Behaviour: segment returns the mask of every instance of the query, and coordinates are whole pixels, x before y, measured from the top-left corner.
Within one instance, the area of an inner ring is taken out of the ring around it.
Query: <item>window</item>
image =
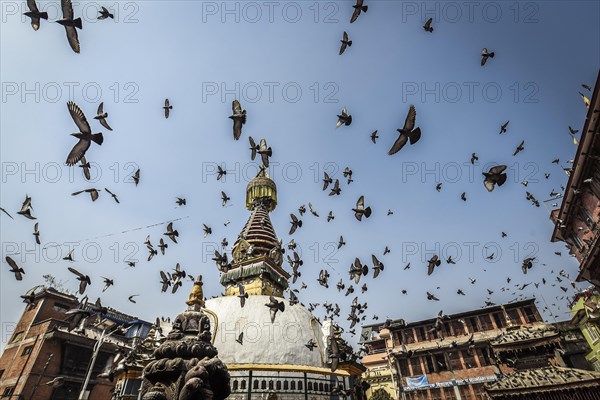
[[[585,222],[588,227],[588,228],[593,229],[595,228],[595,224],[593,219],[586,208],[584,207],[580,207],[579,209],[579,213],[578,217],[581,221]]]
[[[291,381],[290,384],[290,389],[292,390],[296,390],[296,383],[295,381]]]
[[[576,233],[572,233],[571,235],[571,239],[572,241],[580,252],[581,252],[582,248],[583,250],[584,244],[580,237]]]
[[[66,311],[70,310],[70,307],[66,305],[59,303],[55,302],[53,306],[53,310],[61,313],[65,313]]]
[[[241,380],[240,388],[241,390],[245,390],[246,388],[246,380]]]
[[[482,330],[486,331],[488,330],[492,330],[493,328],[493,326],[489,314],[485,314],[478,317],[481,325]]]
[[[408,365],[408,360],[406,359],[401,359],[399,360],[398,360],[400,367],[400,371],[402,376],[409,376]]]
[[[591,341],[594,343],[600,339],[600,335],[598,331],[598,328],[588,321],[586,324],[586,328]]]
[[[515,325],[520,325],[522,321],[519,313],[517,309],[511,309],[507,311],[512,323]]]
[[[281,391],[281,381],[278,380],[276,383],[276,390]]]
[[[446,371],[448,370],[447,361],[446,363],[445,353],[440,353],[435,355],[436,367],[439,371]]]
[[[436,370],[434,366],[435,361],[433,360],[433,356],[429,355],[427,355],[423,358],[425,358],[425,362],[426,370],[427,373],[434,373]]]
[[[418,327],[414,330],[416,330],[417,340],[418,342],[425,341],[426,339],[426,333],[424,327],[420,326],[422,327]]]
[[[322,382],[320,382],[319,385],[319,391],[322,392],[324,391],[324,387]]]
[[[31,354],[33,349],[33,346],[28,346],[24,348],[22,354],[20,355],[25,356]]]
[[[469,331],[470,332],[477,332],[481,331],[479,324],[476,317],[471,317],[466,320]]]
[[[426,327],[426,329],[428,336],[428,340],[434,340],[438,338],[438,334],[436,330],[434,325],[430,325]]]
[[[447,321],[447,322],[444,323],[445,335],[446,336],[457,336],[452,330],[452,328],[451,323]]]
[[[139,391],[142,382],[141,379],[127,379],[125,382],[125,386],[123,391],[122,394],[127,395],[136,395],[136,398],[139,393]]]
[[[13,338],[10,343],[15,343],[19,341],[23,338],[24,332],[25,331],[23,331],[16,333],[13,337]]]
[[[268,385],[269,390],[273,390],[274,388],[274,382],[273,380],[269,380]]]
[[[464,362],[466,368],[477,368],[477,365],[474,354],[472,351],[470,355],[468,351],[463,351],[462,353]]]
[[[312,391],[313,389],[313,384],[310,380],[307,385],[308,391]]]
[[[454,320],[456,321],[452,321],[453,327],[453,329],[455,336],[459,336],[465,334],[465,330],[466,328],[463,322],[460,322],[464,320]]]
[[[487,400],[488,398],[487,394],[484,388],[483,384],[472,385],[475,395],[475,399],[478,400]]]
[[[262,380],[261,383],[261,389],[265,390],[266,388],[266,380]]]
[[[4,398],[10,398],[13,394],[15,389],[14,385],[13,387],[6,387],[1,397]]]
[[[234,380],[232,384],[232,389],[233,391],[237,391],[238,389],[238,381],[236,380]]]
[[[414,357],[410,359],[410,363],[412,370],[412,376],[421,375],[423,374],[423,372],[420,361],[419,357]]]
[[[534,307],[528,306],[523,309],[525,314],[525,317],[528,323],[532,323],[537,321],[537,316]]]
[[[472,398],[470,390],[468,385],[461,385],[463,386],[458,386],[460,397],[464,400],[471,400]]]
[[[284,381],[283,386],[283,390],[287,391],[288,389],[289,391],[289,383],[286,379],[286,381]],[[293,384],[293,381],[292,382]]]
[[[253,389],[258,390],[259,386],[259,382],[258,380],[254,380],[253,383]]]
[[[497,313],[492,314],[493,317],[497,327],[500,328],[504,328],[506,324],[503,316],[501,313],[497,312]]]
[[[431,389],[430,392],[431,400],[442,400],[441,394],[441,390],[439,389]]]
[[[443,389],[445,400],[456,400],[456,396],[455,391],[453,387],[447,387]]]
[[[454,352],[449,352],[448,355],[450,361],[451,369],[454,370],[458,370],[463,369],[463,368],[459,351],[452,351]]]
[[[489,352],[487,348],[477,348],[476,351],[477,356],[479,360],[481,366],[493,365],[492,364],[492,363]]]
[[[299,380],[298,383],[298,390],[301,390],[299,391],[303,390],[303,382]]]
[[[409,328],[410,329],[404,329],[402,332],[403,339],[403,343],[407,344],[414,343],[415,340],[414,339],[413,330]]]

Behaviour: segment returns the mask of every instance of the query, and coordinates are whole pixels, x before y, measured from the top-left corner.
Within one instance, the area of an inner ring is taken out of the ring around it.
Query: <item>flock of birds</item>
[[[67,108],[79,132],[70,134],[78,140],[66,156],[66,165],[81,167],[86,180],[90,180],[90,165],[85,157],[94,145],[101,146],[105,140],[102,132],[95,133],[81,108],[74,101],[68,101]],[[383,258],[393,250],[386,245],[383,254],[372,254],[370,267],[356,256],[348,270],[348,282],[341,278],[333,287],[346,298],[360,289],[362,295],[369,290],[366,279],[372,270],[372,280],[385,273]],[[68,269],[79,282],[78,293],[84,296],[77,307],[67,313],[70,320],[70,329],[75,329],[88,317],[106,309],[99,299],[93,305],[87,302],[86,290],[92,283],[92,277],[70,265]],[[408,142],[412,146],[417,145],[422,135],[421,127],[416,126],[416,107],[410,104],[403,126],[397,129],[399,135],[387,153],[392,156],[402,150]],[[74,18],[71,0],[62,0],[63,19],[55,21],[65,27],[69,44],[76,53],[80,51],[77,30],[82,28],[81,18]],[[149,262],[160,252],[163,256],[168,248],[178,243],[179,232],[170,221],[155,247],[149,234],[144,242]],[[188,277],[194,283],[194,277],[189,275],[178,262],[173,270],[159,271],[161,292],[176,293]],[[349,303],[350,312],[347,317],[350,335],[356,335],[355,325],[368,319],[366,312],[368,304],[355,295]],[[483,173],[482,182],[485,189],[490,193],[507,182],[506,165],[496,165]],[[237,142],[242,136],[248,113],[238,100],[233,100],[231,113],[233,139]],[[252,137],[248,136],[251,161],[259,156],[263,168],[268,168],[273,151],[264,138],[257,142]],[[293,238],[287,244],[287,261],[293,271],[291,284],[295,284],[302,275],[301,268],[304,262],[296,250],[296,244]],[[515,296],[513,301],[520,299],[524,289],[533,284],[536,288],[547,283],[545,277],[539,282],[521,282],[511,284],[511,277],[506,277],[506,285],[498,289]],[[328,319],[341,318],[342,308],[339,303],[325,301],[321,303],[308,303],[308,310],[315,311],[320,305]],[[324,172],[321,191],[329,191],[328,196],[339,196],[344,188],[340,180]],[[351,211],[359,222],[369,217],[374,212],[362,194]],[[40,12],[34,0],[27,0],[29,12],[24,14],[30,17],[32,26],[35,30],[39,29],[41,19],[48,19],[47,13]],[[434,254],[422,268],[430,276],[443,264],[457,264],[451,256],[444,260]],[[303,226],[302,219],[307,210],[303,203],[296,212],[290,213],[290,236]],[[574,282],[563,269],[556,274],[552,273],[556,281],[547,282],[553,286],[558,285],[566,293],[570,284],[576,289]],[[285,301],[271,296],[266,306],[273,322],[279,312],[285,312]],[[220,270],[229,265],[227,251],[228,242],[225,237],[222,242],[222,253],[216,250],[214,259]],[[104,129],[112,131],[104,105],[101,102],[93,119]],[[30,220],[38,219],[33,215],[32,197],[26,195],[18,215]],[[26,270],[11,257],[7,255],[5,259],[16,280],[21,281]],[[300,287],[289,290],[288,306],[298,305],[300,292],[309,286],[302,280]],[[345,107],[337,117],[336,128],[352,125],[352,116]],[[330,288],[330,272],[329,268],[322,268],[315,279],[320,286]],[[88,194],[93,202],[97,200],[102,190],[98,188],[86,188],[72,193],[73,196]],[[350,22],[354,23],[368,8],[361,0],[357,0]],[[538,262],[537,257],[527,257],[522,262],[522,271],[525,275]],[[485,66],[496,54],[484,48],[481,53],[481,66]],[[343,54],[353,43],[344,31],[339,54]],[[168,119],[174,107],[169,99],[165,99],[163,107],[164,118]],[[353,171],[347,166],[342,173],[347,185],[353,182]],[[422,300],[440,301],[439,294],[428,290]],[[113,278],[101,277],[103,281],[103,293],[115,284]],[[240,284],[239,289],[240,307],[244,307],[248,295]],[[33,233],[36,243],[41,244],[39,223],[35,222]],[[113,17],[107,9],[103,7],[99,11],[99,20]],[[528,190],[525,197],[535,206],[540,207],[539,201]],[[187,205],[186,197],[176,197],[175,203],[179,208]],[[120,203],[118,195],[107,188],[103,189],[116,203]],[[509,120],[500,125],[499,135],[508,133]],[[219,165],[216,180],[220,181],[228,172]],[[513,157],[526,149],[524,139],[515,149]],[[422,26],[426,32],[433,33],[432,18]],[[204,238],[214,233],[212,227],[203,224]],[[221,190],[221,203],[224,208],[230,198],[225,192]],[[29,292],[21,297],[28,305],[33,302],[33,295]],[[139,169],[132,175],[136,186],[140,183],[141,173]],[[312,203],[308,203],[308,210],[316,218],[320,217]],[[378,131],[370,133],[371,142],[377,145]],[[70,253],[63,259],[73,265],[76,261]],[[339,236],[338,249],[346,245],[345,237]],[[559,301],[565,300],[566,294],[551,304],[560,310]],[[311,352],[317,345],[312,340],[305,345]],[[577,131],[569,127],[569,132],[575,144]],[[132,294],[127,298],[132,304],[140,294]],[[492,300],[488,296],[482,306],[493,306]],[[457,288],[457,296],[466,296],[464,288]],[[471,157],[471,163],[479,161],[478,155],[474,152]],[[336,218],[330,210],[326,218],[328,222]],[[469,277],[469,285],[475,285],[478,277]],[[243,346],[243,332],[235,340]],[[443,183],[436,183],[435,190],[440,193]],[[283,255],[285,246],[280,242],[278,251]],[[562,195],[552,190],[551,197],[558,198]],[[459,196],[463,201],[467,201],[466,191]],[[379,320],[378,314],[372,314],[370,320]],[[128,266],[134,268],[137,261],[129,261]],[[589,106],[589,100],[584,94],[580,93],[584,100]],[[401,295],[408,295],[408,289],[401,289]],[[487,292],[490,297],[496,291],[488,288]],[[13,218],[9,212],[0,208],[8,217]],[[545,309],[552,315],[553,311],[546,305]],[[387,215],[393,215],[393,211],[388,208]],[[501,237],[507,237],[507,232],[501,232]],[[488,259],[492,260],[495,254],[489,254]],[[410,261],[403,269],[411,268]],[[562,168],[569,175],[570,168]],[[584,89],[591,90],[589,86],[583,84]],[[528,182],[523,180],[522,185],[527,187]],[[558,158],[551,163],[560,164]],[[444,315],[440,312],[438,319]]]

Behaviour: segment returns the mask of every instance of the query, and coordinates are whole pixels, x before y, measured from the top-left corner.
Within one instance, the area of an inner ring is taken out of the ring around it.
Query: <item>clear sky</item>
[[[351,25],[352,2],[281,2],[117,1],[74,3],[75,16],[82,16],[81,55],[70,50],[63,27],[55,23],[59,1],[38,2],[50,15],[36,33],[23,15],[25,2],[1,1],[0,69],[2,86],[0,155],[2,168],[0,202],[16,219],[0,216],[2,251],[0,320],[4,345],[24,307],[18,296],[51,273],[73,292],[78,284],[61,258],[75,245],[73,266],[91,276],[90,298],[151,321],[157,316],[173,316],[184,308],[191,282],[174,295],[160,293],[159,272],[181,264],[189,274],[203,274],[207,297],[220,294],[219,273],[210,257],[224,236],[232,245],[249,214],[245,207],[245,183],[256,174],[257,162],[251,162],[247,136],[266,138],[273,151],[271,175],[278,185],[279,206],[271,215],[278,236],[288,243],[289,214],[310,201],[322,216],[303,215],[304,225],[293,236],[304,260],[301,280],[309,286],[299,294],[301,302],[339,302],[344,325],[352,296],[345,297],[332,287],[341,278],[349,285],[347,269],[356,256],[370,265],[372,253],[386,264],[378,279],[366,277],[368,292],[358,297],[368,303],[367,324],[373,315],[414,320],[481,307],[492,289],[491,301],[500,304],[520,296],[535,298],[561,320],[568,317],[565,297],[574,294],[568,279],[557,282],[555,276],[562,269],[574,280],[578,265],[561,243],[549,243],[553,227],[548,217],[553,200],[537,208],[524,198],[528,189],[541,203],[568,181],[562,169],[577,151],[567,128],[582,129],[586,109],[578,94],[583,83],[593,86],[600,66],[600,3],[592,1],[492,2],[366,1],[369,11]],[[92,145],[87,157],[94,165],[92,182],[84,181],[80,168],[64,166],[76,129],[65,104],[72,99],[82,108],[95,132],[103,131],[104,145]],[[393,156],[387,155],[411,103],[415,105],[422,139]],[[148,263],[144,240],[148,234],[156,245],[166,225],[148,226],[174,220],[181,239]],[[509,165],[507,183],[490,194],[483,188],[481,171],[497,163]],[[249,115],[240,142],[233,141],[230,116],[232,99],[238,98]],[[33,213],[40,225],[42,246],[34,245],[33,222],[15,214],[27,194],[33,197]],[[330,196],[320,190],[323,170],[342,181],[341,196]],[[373,209],[373,217],[358,223],[350,211],[361,194]],[[435,253],[456,259],[456,266],[444,263],[428,278],[426,261]],[[9,254],[27,271],[24,280],[16,283],[4,259]],[[92,118],[102,100],[113,132],[105,130]],[[354,118],[352,124],[335,130],[336,116],[344,106]],[[316,283],[320,268],[331,268],[330,289]],[[102,189],[98,201],[71,192],[92,187]],[[115,19],[94,20],[100,4],[113,11]],[[347,31],[354,44],[338,56],[342,31]],[[520,263],[526,256],[536,256],[535,266],[524,276]],[[482,47],[496,53],[483,68],[479,65]],[[161,107],[166,96],[174,106],[169,119],[164,118]],[[217,183],[215,171],[218,162],[229,171],[225,180]],[[347,166],[352,169],[354,182],[347,186],[341,172]],[[115,286],[102,293],[102,276],[115,279]],[[221,207],[220,190],[231,196],[231,207]],[[136,188],[129,176],[141,167],[141,182]],[[421,25],[432,16],[434,33],[425,32]],[[186,197],[188,206],[175,208],[175,196]],[[342,233],[348,245],[338,251],[334,246]],[[203,238],[202,223],[212,226],[213,235]],[[526,149],[513,158],[513,151],[523,139]],[[103,189],[116,192],[121,203],[117,205]],[[499,126],[509,120],[508,133],[499,136]],[[427,301],[425,291],[438,295],[440,302]],[[380,137],[375,146],[368,136],[376,129]],[[515,284],[531,283],[514,296]],[[138,259],[137,267],[126,269],[128,259]],[[474,151],[480,157],[473,167],[469,161]],[[327,224],[325,217],[331,209],[336,218]],[[140,293],[135,305],[126,299]],[[534,287],[544,276],[548,283]],[[392,252],[382,256],[386,244]],[[466,191],[467,203],[459,198]]]

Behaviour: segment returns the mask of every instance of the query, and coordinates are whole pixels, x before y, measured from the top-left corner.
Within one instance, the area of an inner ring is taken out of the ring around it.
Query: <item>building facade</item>
[[[13,333],[0,358],[0,398],[26,400],[66,400],[77,399],[81,392],[95,346],[98,342],[104,328],[115,327],[120,324],[132,324],[126,333],[115,332],[100,348],[90,375],[90,379],[85,394],[89,400],[103,400],[110,399],[114,384],[108,380],[98,377],[104,372],[109,370],[116,355],[147,334],[150,324],[107,307],[102,321],[94,326],[91,320],[72,329],[67,321],[69,315],[65,313],[81,304],[75,296],[65,294],[51,288],[43,287],[33,293],[32,301],[26,307]]]
[[[363,358],[363,363],[367,369],[364,378],[371,386],[366,395],[371,396],[379,389],[387,391],[392,398],[409,399],[446,400],[482,400],[488,398],[484,386],[485,382],[491,382],[497,380],[497,372],[490,342],[504,332],[507,327],[516,324],[534,326],[542,324],[542,319],[533,299],[445,316],[439,322],[437,318],[408,323],[402,320],[389,321],[385,324],[380,324],[364,326],[361,335],[362,344],[369,350]]]
[[[577,294],[573,300],[571,307],[572,320],[571,321],[572,325],[577,326],[586,340],[590,347],[589,352],[585,355],[585,359],[592,365],[594,370],[600,371],[600,292],[596,287],[592,287]]]
[[[566,399],[575,400],[594,400],[600,398],[600,373],[595,371],[589,371],[573,368],[566,368],[563,356],[566,352],[561,348],[562,342],[560,331],[553,325],[539,324],[535,326],[523,326],[515,325],[510,327],[490,343],[499,373],[497,380],[486,384],[485,388],[490,398],[494,400],[562,400]]]
[[[569,174],[569,178],[560,209],[553,210],[550,216],[555,225],[551,241],[563,241],[569,250],[570,254],[575,256],[580,264],[580,270],[576,281],[586,280],[595,285],[600,287],[600,140],[596,139],[600,131],[600,100],[599,96],[600,86],[600,73],[590,100],[590,102],[573,165],[571,169],[564,170]]]

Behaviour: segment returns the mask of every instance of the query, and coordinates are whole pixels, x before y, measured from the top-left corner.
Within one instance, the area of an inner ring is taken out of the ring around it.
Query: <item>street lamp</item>
[[[387,347],[387,340],[389,337],[392,341],[392,351],[394,347],[393,338],[391,332],[388,328],[384,328],[379,332],[379,336],[384,339],[384,342],[390,375],[394,391],[396,398],[399,398],[401,393],[402,400],[405,400],[405,394],[403,391],[400,393],[399,385],[396,384],[394,377],[394,373],[392,368],[391,357],[393,357],[393,352]]]
[[[91,374],[101,347],[105,340],[120,329],[120,325],[117,325],[113,331],[107,334],[106,332],[107,328],[103,329],[100,337],[95,344],[93,350],[92,358],[90,362],[82,388],[78,398],[78,400],[85,400],[85,393],[89,382],[91,377]]]

